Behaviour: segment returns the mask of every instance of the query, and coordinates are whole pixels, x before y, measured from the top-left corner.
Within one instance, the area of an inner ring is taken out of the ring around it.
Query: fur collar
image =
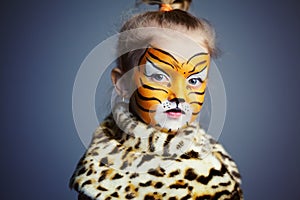
[[[203,159],[211,149],[209,139],[211,138],[200,128],[199,124],[195,122],[186,126],[186,127],[178,130],[177,133],[172,135],[165,132],[163,132],[140,121],[128,111],[128,104],[122,103],[116,105],[113,111],[113,114],[106,119],[102,125],[107,126],[111,131],[107,131],[107,136],[117,141],[126,148],[130,148],[131,150],[136,152],[154,154],[158,156],[173,157],[177,157],[192,151],[199,152],[198,158]],[[97,132],[94,137],[97,136]]]
[[[113,196],[122,199],[147,199],[151,193],[151,199],[168,199],[176,196],[180,199],[186,199],[192,195],[202,198],[212,198],[224,193],[224,199],[238,199],[242,195],[239,187],[240,179],[238,171],[234,162],[220,144],[217,143],[209,136],[195,123],[191,124],[186,127],[179,130],[175,135],[171,135],[148,126],[135,118],[127,109],[127,104],[119,104],[113,109],[113,114],[106,118],[95,132],[91,144],[82,158],[79,162],[75,171],[70,181],[70,187],[83,194],[94,199],[109,199]],[[186,188],[180,190],[181,187]]]

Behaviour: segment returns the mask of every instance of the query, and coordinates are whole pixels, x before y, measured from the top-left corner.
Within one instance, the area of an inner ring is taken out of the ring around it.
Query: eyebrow
[[[187,72],[190,73],[194,72],[197,67],[205,63],[207,61],[205,60],[203,61],[202,61],[196,64],[191,71]],[[204,69],[203,69],[199,72],[201,72],[208,66],[205,66]]]
[[[162,69],[160,68],[147,58],[146,59],[153,67],[167,75],[169,78],[170,76],[170,75]],[[146,74],[145,74],[146,76],[148,75]],[[146,66],[146,65],[145,64],[145,66]],[[146,68],[145,69],[146,71]]]
[[[170,57],[178,64],[179,64],[178,60],[171,54],[168,52],[158,48],[151,45],[149,45],[149,47],[143,55],[143,57],[146,53],[146,52],[153,58],[161,62],[170,66],[174,69],[174,65],[172,65],[172,64],[160,59],[156,56],[147,50],[150,48],[151,48],[164,54]],[[196,57],[198,56],[205,55],[209,55],[209,53],[201,52],[202,53],[197,53],[190,57],[186,63],[187,64]],[[197,67],[202,64],[206,62],[206,60],[205,60],[198,63],[194,66],[193,70],[189,71],[188,73],[195,71],[196,67]],[[207,67],[206,65],[205,69]],[[153,64],[151,61],[150,62]],[[179,68],[179,65],[178,66]],[[177,69],[177,66],[176,67]]]
[[[208,55],[208,53],[200,52],[202,53],[198,53],[194,55],[190,58],[189,59],[187,62],[187,64],[194,58],[198,56],[204,55]]]
[[[177,62],[178,62],[176,58],[171,54],[168,52],[158,48],[154,47],[150,45],[151,48],[160,52],[167,55]]]
[[[170,63],[163,60],[162,60],[155,55],[150,52],[147,53],[151,56],[149,57],[152,57],[154,59],[158,60],[158,61],[170,66],[174,69],[175,67]]]
[[[187,78],[189,78],[189,77],[197,74],[201,74],[206,68],[207,70],[207,66],[205,66],[202,70],[196,73],[194,73],[188,76]],[[202,78],[201,80],[203,81]]]

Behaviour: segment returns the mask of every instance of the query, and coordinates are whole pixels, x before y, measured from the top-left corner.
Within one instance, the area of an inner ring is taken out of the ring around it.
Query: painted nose
[[[179,103],[183,103],[186,101],[182,98],[175,98],[168,100],[171,102],[175,102],[178,106]]]

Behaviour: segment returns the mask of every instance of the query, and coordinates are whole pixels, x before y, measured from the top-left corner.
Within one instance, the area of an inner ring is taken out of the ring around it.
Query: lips
[[[183,114],[184,114],[186,113],[182,110],[178,108],[174,108],[166,111],[164,112],[168,114],[166,115],[171,118],[177,119],[178,118]]]

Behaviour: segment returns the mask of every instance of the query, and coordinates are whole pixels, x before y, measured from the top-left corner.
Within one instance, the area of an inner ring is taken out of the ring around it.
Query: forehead
[[[172,55],[177,60],[180,62],[184,62],[188,60],[195,55],[201,53],[208,53],[208,49],[204,47],[203,42],[204,39],[200,36],[195,33],[183,34],[179,34],[177,33],[173,35],[168,34],[164,35],[157,35],[150,41],[150,45],[157,48],[165,51]]]

